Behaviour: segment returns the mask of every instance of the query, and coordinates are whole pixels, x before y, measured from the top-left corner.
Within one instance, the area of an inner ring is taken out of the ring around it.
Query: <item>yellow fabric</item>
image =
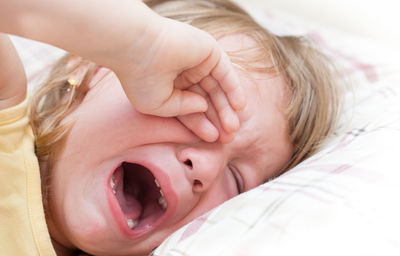
[[[42,255],[49,256],[56,255],[51,242],[45,220],[41,194],[40,177],[38,162],[34,152],[34,145],[33,134],[29,122],[27,112],[27,99],[23,102],[15,107],[0,111],[0,255]]]

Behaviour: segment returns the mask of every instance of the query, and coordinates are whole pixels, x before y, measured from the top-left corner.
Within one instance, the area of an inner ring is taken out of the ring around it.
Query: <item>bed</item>
[[[290,255],[364,255],[400,255],[400,165],[398,160],[400,156],[400,69],[396,49],[390,49],[385,42],[347,33],[296,17],[287,13],[266,7],[264,3],[265,8],[247,8],[259,22],[273,32],[278,34],[305,35],[311,37],[325,53],[334,59],[342,75],[339,79],[345,92],[342,99],[344,103],[338,126],[333,137],[327,141],[318,153],[283,175],[229,201],[193,221],[172,235],[152,253],[156,256],[170,256],[219,255],[223,256]]]
[[[276,34],[305,35],[311,37],[324,52],[335,60],[340,71],[339,83],[345,92],[342,97],[343,105],[338,126],[333,137],[327,140],[319,152],[283,175],[268,182],[227,202],[196,219],[167,238],[151,255],[161,256],[268,255],[364,255],[400,255],[400,148],[400,80],[399,49],[390,49],[385,43],[365,38],[290,15],[272,8],[257,8],[245,6],[258,22]],[[62,54],[61,50],[45,45],[14,37],[13,39],[27,69],[31,88],[38,83],[43,75],[43,67],[47,67]]]

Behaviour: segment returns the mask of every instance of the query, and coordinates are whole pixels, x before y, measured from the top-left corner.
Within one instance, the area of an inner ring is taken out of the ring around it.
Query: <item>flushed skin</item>
[[[277,175],[292,157],[293,149],[288,133],[287,119],[283,112],[288,100],[286,84],[280,76],[248,72],[237,69],[238,76],[249,101],[245,109],[238,113],[241,127],[231,142],[224,144],[219,141],[211,143],[204,142],[187,129],[175,118],[164,118],[141,114],[134,109],[125,95],[116,76],[111,73],[90,89],[83,102],[67,119],[75,122],[52,170],[51,192],[49,198],[49,213],[48,226],[55,242],[68,250],[77,248],[96,255],[141,255],[149,252],[171,233],[196,217],[238,194],[237,173],[242,184],[242,190],[246,191]],[[163,219],[143,235],[137,236],[121,223],[122,216],[114,209],[119,206],[114,199],[109,185],[111,175],[120,162],[133,162],[145,165],[157,179],[165,195],[168,205]],[[241,35],[223,37],[218,43],[227,51],[241,48],[254,42]],[[214,123],[217,119],[210,108],[209,117]]]

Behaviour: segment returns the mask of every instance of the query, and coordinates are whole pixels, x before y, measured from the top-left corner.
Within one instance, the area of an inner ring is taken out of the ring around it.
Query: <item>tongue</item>
[[[134,197],[135,196],[124,194],[122,190],[121,192],[118,188],[116,195],[117,198],[119,202],[121,208],[126,217],[134,220],[139,218],[139,215],[140,217],[142,211],[142,207],[138,200]]]
[[[127,193],[124,193],[124,188],[122,178],[123,174],[123,170],[120,166],[115,173],[116,183],[116,193],[115,195],[123,212],[124,213],[126,218],[129,218],[134,220],[139,218],[142,212],[142,206],[138,200],[132,195]]]

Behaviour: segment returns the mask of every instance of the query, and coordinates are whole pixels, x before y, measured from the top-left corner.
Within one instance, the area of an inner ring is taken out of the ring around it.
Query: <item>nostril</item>
[[[194,190],[201,190],[203,186],[202,182],[196,179],[195,179],[193,183],[193,186]]]
[[[186,165],[190,167],[191,169],[193,166],[192,161],[189,159],[188,159],[183,163]]]

